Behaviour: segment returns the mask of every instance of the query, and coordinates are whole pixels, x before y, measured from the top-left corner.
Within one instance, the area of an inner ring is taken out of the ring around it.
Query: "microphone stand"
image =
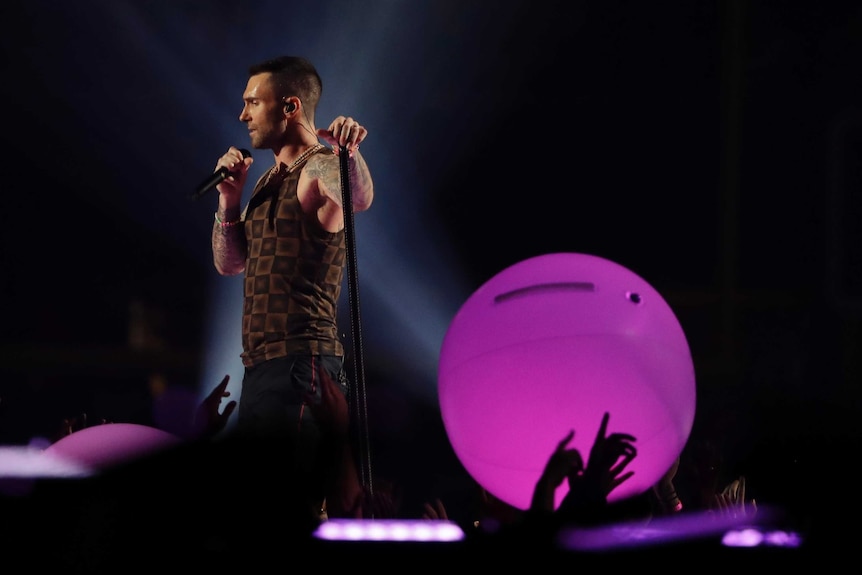
[[[348,152],[345,146],[340,146],[339,150],[340,170],[346,251],[348,264],[347,269],[348,290],[353,348],[354,388],[352,407],[358,431],[359,469],[361,483],[366,488],[368,500],[373,500],[373,492],[368,425],[367,402],[364,373],[364,361],[361,337],[358,274],[356,267],[356,255],[353,206],[349,180]],[[369,509],[373,518],[373,505],[368,505]]]

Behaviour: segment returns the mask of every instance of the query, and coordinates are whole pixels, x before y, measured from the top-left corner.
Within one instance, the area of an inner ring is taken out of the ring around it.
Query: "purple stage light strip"
[[[721,544],[727,547],[743,547],[766,546],[788,548],[799,548],[803,539],[797,532],[781,530],[770,525],[777,514],[773,511],[759,506],[755,518],[749,517],[724,517],[711,512],[687,512],[668,517],[655,518],[647,522],[622,523],[593,528],[566,528],[559,533],[558,544],[560,548],[571,551],[604,551],[673,543],[706,538],[721,538]]]
[[[763,528],[756,528],[750,527],[727,531],[723,536],[721,541],[723,546],[730,547],[771,547],[794,548],[800,547],[802,543],[802,537],[797,532],[777,529],[764,530]]]
[[[314,533],[314,538],[335,541],[383,541],[406,542],[452,542],[464,540],[465,535],[462,529],[455,523],[445,520],[417,520],[351,519],[329,519],[318,526]]]
[[[36,444],[28,446],[0,446],[0,497],[22,497],[30,495],[34,489],[36,480],[42,478],[81,478],[93,475],[93,470],[85,466],[57,455],[46,453],[44,449]]]
[[[43,448],[36,446],[0,446],[0,478],[73,478],[93,476],[94,470],[89,467],[71,459],[47,452]]]

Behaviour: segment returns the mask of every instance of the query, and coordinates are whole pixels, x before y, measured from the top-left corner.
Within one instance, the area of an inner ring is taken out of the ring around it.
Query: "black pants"
[[[257,441],[262,449],[276,452],[262,455],[281,459],[291,474],[291,485],[298,485],[318,508],[325,496],[326,485],[331,481],[332,461],[327,457],[328,439],[326,429],[322,429],[307,403],[308,397],[317,404],[321,397],[320,370],[324,368],[347,396],[347,380],[341,356],[293,355],[283,358],[274,359],[245,370],[238,408],[237,431],[244,439]]]

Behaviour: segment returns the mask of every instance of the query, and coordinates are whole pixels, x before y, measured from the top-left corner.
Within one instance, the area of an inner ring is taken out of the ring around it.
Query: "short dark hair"
[[[299,97],[305,105],[314,110],[319,102],[322,92],[322,81],[314,65],[308,60],[302,57],[294,56],[280,56],[251,65],[248,71],[250,76],[268,72],[272,74],[272,80],[275,87],[277,97],[281,99],[293,96]]]

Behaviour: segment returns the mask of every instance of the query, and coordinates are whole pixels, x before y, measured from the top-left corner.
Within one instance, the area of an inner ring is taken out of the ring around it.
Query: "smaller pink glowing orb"
[[[160,429],[138,424],[126,423],[107,423],[81,429],[63,437],[46,448],[45,453],[86,467],[96,472],[155,453],[156,451],[179,445],[181,438]]]
[[[461,307],[446,332],[439,357],[438,390],[442,419],[453,450],[467,471],[484,489],[517,508],[528,509],[535,485],[556,445],[573,429],[576,434],[567,447],[577,449],[586,461],[605,412],[610,412],[607,434],[618,432],[636,436],[637,457],[627,467],[635,474],[608,495],[611,502],[643,493],[659,479],[680,454],[691,430],[695,409],[695,377],[689,346],[678,320],[665,300],[644,280],[621,265],[596,256],[576,253],[555,253],[531,258],[505,269],[480,287]],[[569,489],[565,480],[554,495],[558,506]]]

